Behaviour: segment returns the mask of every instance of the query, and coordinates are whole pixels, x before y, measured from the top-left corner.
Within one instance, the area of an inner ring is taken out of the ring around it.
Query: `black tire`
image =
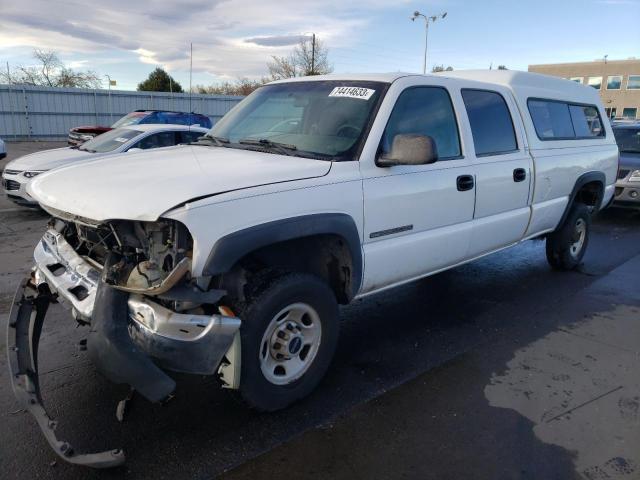
[[[546,243],[546,254],[548,262],[554,269],[566,271],[574,269],[580,265],[588,246],[590,234],[591,222],[591,210],[587,205],[580,203],[575,203],[572,207],[564,223],[558,230],[547,236]],[[579,227],[581,224],[584,228],[584,238],[582,242],[578,242],[580,235]],[[580,247],[575,247],[580,243]]]
[[[243,322],[240,330],[241,338],[241,363],[240,394],[243,400],[251,407],[261,411],[274,411],[284,408],[312,392],[326,373],[335,352],[339,331],[339,320],[338,305],[335,295],[328,285],[318,277],[309,274],[297,273],[267,272],[256,277],[256,282],[248,288],[248,297],[239,308],[239,316]],[[263,337],[272,321],[279,312],[291,305],[304,302],[317,312],[321,326],[321,340],[314,357],[309,361],[309,365],[300,378],[283,385],[278,385],[271,382],[264,376],[259,355],[263,352]]]

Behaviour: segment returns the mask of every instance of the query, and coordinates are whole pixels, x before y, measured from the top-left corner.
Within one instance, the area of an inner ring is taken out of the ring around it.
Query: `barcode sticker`
[[[366,88],[358,87],[340,86],[333,89],[329,95],[329,97],[340,97],[353,98],[367,100],[375,93],[375,90]]]

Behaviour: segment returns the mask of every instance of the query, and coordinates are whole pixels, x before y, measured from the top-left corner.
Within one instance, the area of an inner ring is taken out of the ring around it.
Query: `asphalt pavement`
[[[0,344],[0,468],[4,478],[238,478],[463,478],[624,479],[640,478],[639,362],[640,324],[640,214],[609,209],[597,219],[583,267],[577,272],[554,273],[546,263],[543,242],[531,241],[464,266],[359,301],[341,310],[342,328],[337,355],[326,378],[311,396],[281,413],[263,414],[253,412],[208,377],[177,376],[177,396],[165,406],[152,405],[135,396],[122,424],[115,419],[116,404],[127,395],[127,388],[113,385],[100,376],[77,345],[86,335],[62,308],[54,305],[45,324],[40,350],[43,396],[52,416],[59,420],[58,435],[83,452],[123,447],[128,459],[126,466],[110,471],[90,471],[59,462],[31,417],[20,410],[13,397],[6,369],[5,344]],[[35,210],[0,211],[0,328],[5,328],[11,295],[20,278],[28,271],[33,248],[48,218]]]

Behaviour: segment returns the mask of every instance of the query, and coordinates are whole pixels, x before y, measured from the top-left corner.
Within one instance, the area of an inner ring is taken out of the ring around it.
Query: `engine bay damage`
[[[102,277],[105,282],[117,288],[133,292],[158,294],[166,292],[189,272],[193,242],[187,228],[175,221],[163,220],[156,222],[147,222],[115,220],[99,224],[66,221],[53,218],[49,226],[62,234],[73,250],[102,271]],[[106,269],[107,257],[115,257]]]

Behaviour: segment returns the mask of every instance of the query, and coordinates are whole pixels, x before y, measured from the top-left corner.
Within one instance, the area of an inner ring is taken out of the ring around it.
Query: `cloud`
[[[285,35],[263,36],[248,38],[244,40],[245,42],[263,46],[272,47],[289,46],[298,44],[302,38],[308,38],[308,35],[302,35],[298,34],[296,35]]]
[[[265,73],[265,63],[270,55],[284,55],[308,32],[314,31],[327,45],[340,45],[353,36],[353,32],[365,27],[368,13],[390,6],[387,0],[324,0],[320,2],[313,0],[150,0],[103,0],[88,7],[84,1],[68,0],[22,0],[18,2],[4,2],[0,19],[0,48],[35,47],[52,49],[68,54],[81,54],[82,59],[91,54],[111,55],[118,50],[133,53],[143,63],[163,66],[171,70],[187,71],[189,67],[189,44],[194,43],[193,71],[208,72],[220,77],[260,76]],[[95,65],[87,64],[87,68],[95,69]]]

